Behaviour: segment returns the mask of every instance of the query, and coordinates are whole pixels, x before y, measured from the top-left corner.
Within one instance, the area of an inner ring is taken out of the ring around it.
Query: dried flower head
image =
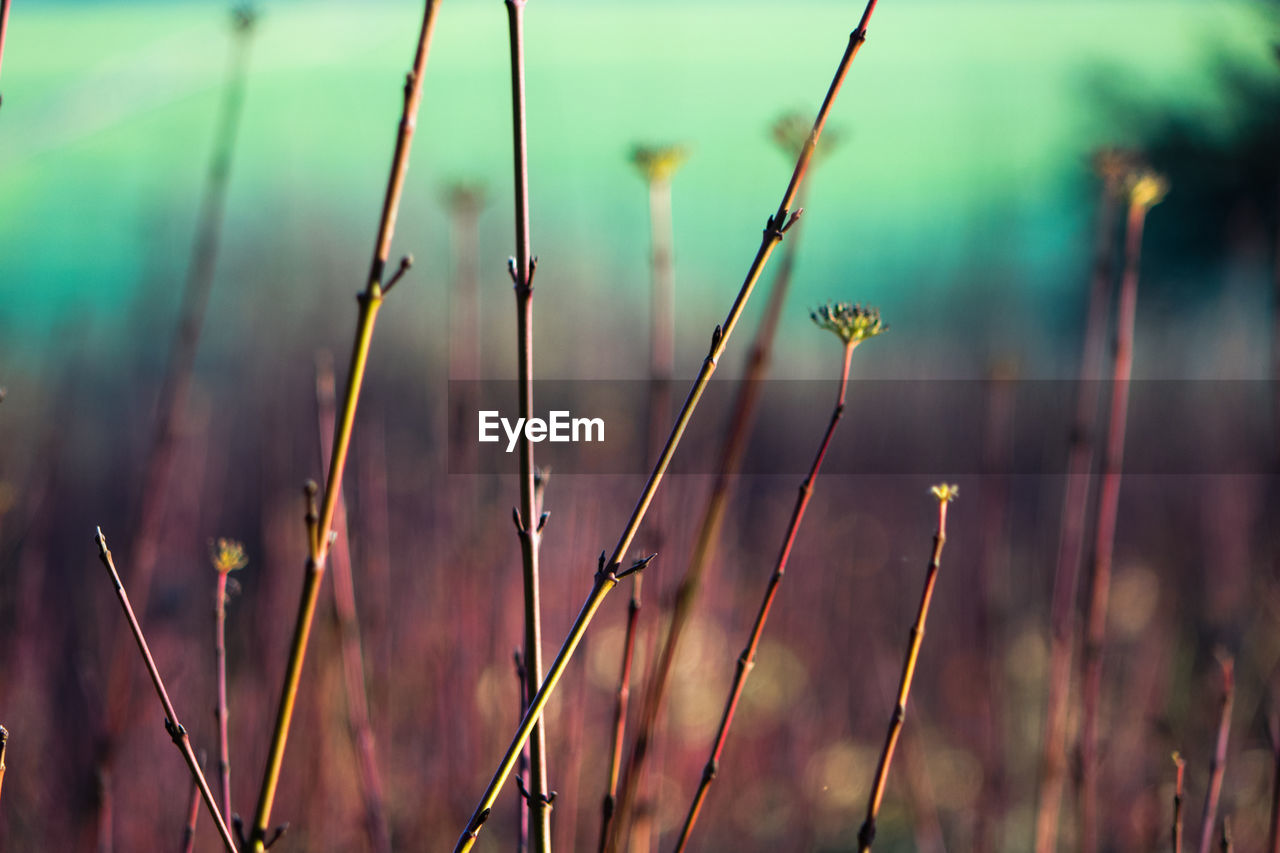
[[[482,182],[478,181],[457,180],[445,186],[443,190],[443,196],[447,207],[456,214],[475,216],[482,210],[487,200],[487,194],[485,186]]]
[[[247,565],[248,560],[243,544],[231,539],[220,538],[211,544],[211,561],[216,571],[226,573],[240,569]]]
[[[930,491],[940,502],[952,502],[958,495],[958,485],[942,483],[931,487]]]
[[[1148,168],[1143,168],[1130,173],[1126,183],[1130,204],[1148,210],[1163,200],[1169,189],[1169,185],[1167,179],[1158,173]]]
[[[688,158],[688,148],[682,145],[650,146],[637,145],[632,149],[631,160],[648,182],[667,182]]]
[[[847,344],[854,344],[879,335],[889,327],[881,322],[879,310],[875,308],[864,308],[859,304],[844,302],[829,303],[811,311],[811,318],[816,325],[834,333]]]
[[[1122,184],[1124,180],[1139,164],[1139,160],[1136,154],[1131,150],[1115,147],[1105,147],[1096,151],[1092,159],[1092,164],[1095,172],[1109,185],[1118,186]]]
[[[248,32],[254,25],[258,17],[258,13],[255,7],[250,3],[243,3],[236,6],[232,11],[232,21],[233,29],[239,32]]]
[[[790,159],[799,156],[813,129],[813,121],[797,111],[781,115],[770,128],[772,139]],[[827,128],[822,135],[823,144],[815,152],[815,158],[827,155],[841,139],[839,129]]]

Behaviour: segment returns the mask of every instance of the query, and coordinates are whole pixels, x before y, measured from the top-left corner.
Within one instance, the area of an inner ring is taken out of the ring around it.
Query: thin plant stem
[[[2,62],[6,36],[8,28],[8,21],[10,4],[10,0],[0,0],[0,62]],[[2,105],[2,99],[0,99],[0,105]]]
[[[326,564],[332,527],[376,319],[384,297],[408,266],[407,258],[383,288],[383,281],[408,166],[409,155],[421,97],[422,81],[439,3],[434,0],[426,0],[413,66],[405,81],[403,106],[366,287],[358,296],[359,313],[345,391],[337,422],[317,529],[319,534],[308,558],[302,593],[290,647],[289,657],[249,843],[256,853],[265,850],[267,826],[274,801],[321,582]]]
[[[1280,714],[1274,713],[1270,717],[1269,731],[1273,756],[1273,772],[1268,842],[1266,849],[1267,853],[1280,853]]]
[[[193,779],[188,800],[187,816],[183,831],[181,849],[185,853],[193,853],[195,844],[195,836],[201,804],[199,785]],[[203,750],[200,757],[202,765],[204,762],[204,755]]]
[[[641,592],[643,575],[637,574],[634,578],[629,604],[618,687],[616,691],[613,724],[613,735],[611,743],[606,792],[602,804],[602,818],[598,846],[598,850],[603,853],[609,836],[610,823],[614,814],[621,761],[625,740],[625,733],[639,614],[641,606]]]
[[[8,731],[4,726],[0,725],[0,792],[2,792],[5,772],[5,756],[7,749],[7,744],[9,735]]]
[[[177,330],[172,341],[157,403],[153,438],[144,464],[138,520],[129,562],[130,580],[138,612],[146,613],[158,556],[159,538],[179,433],[212,284],[224,218],[224,209],[243,106],[253,19],[252,13],[240,11],[233,16],[233,35],[227,80],[217,122],[211,158],[206,176],[193,245],[181,299]],[[133,691],[129,689],[130,653],[128,638],[118,633],[110,646],[105,686],[106,716],[98,747],[96,778],[104,793],[98,808],[110,808],[113,760],[116,740],[132,716]],[[109,829],[113,821],[100,815],[99,825]],[[100,848],[111,849],[109,839],[99,838]],[[8,0],[0,0],[7,14]]]
[[[1209,781],[1202,814],[1201,834],[1198,849],[1199,853],[1210,853],[1219,804],[1228,748],[1234,699],[1234,671],[1233,660],[1226,655],[1219,659],[1223,685],[1219,720],[1214,751],[1211,759]]]
[[[1123,176],[1120,155],[1104,151],[1098,159],[1102,180],[1098,203],[1096,244],[1076,402],[1075,418],[1071,430],[1051,604],[1050,654],[1044,729],[1041,741],[1040,780],[1035,830],[1035,853],[1051,853],[1056,847],[1062,791],[1066,776],[1067,713],[1069,705],[1079,577],[1096,444],[1094,434],[1098,413],[1101,372],[1113,285],[1115,215]]]
[[[1102,653],[1105,637],[1112,562],[1121,486],[1130,379],[1131,375],[1142,238],[1146,213],[1164,194],[1163,180],[1150,173],[1131,177],[1125,248],[1125,262],[1118,307],[1108,430],[1106,436],[1090,580],[1090,592],[1085,619],[1085,637],[1082,658],[1080,807],[1081,813],[1081,848],[1084,853],[1097,853],[1097,728],[1102,679]]]
[[[527,748],[521,751],[516,772],[516,784],[518,792],[517,847],[517,853],[524,853],[528,850],[529,827],[529,811],[526,805],[528,770],[528,753]],[[516,649],[513,656],[515,673],[518,685],[518,707],[517,720],[522,718],[528,703],[526,671],[520,649]]]
[[[1221,853],[1230,853],[1233,849],[1233,835],[1231,827],[1231,820],[1230,816],[1225,816],[1222,822],[1220,842],[1220,849]]]
[[[905,717],[906,709],[914,674],[925,632],[926,622],[939,568],[940,559],[946,538],[946,520],[948,504],[955,494],[955,488],[943,485],[933,488],[939,504],[937,529],[933,541],[933,549],[915,622],[910,632],[908,648],[904,661],[896,702],[869,796],[866,816],[858,834],[859,849],[864,853],[870,852],[876,833],[876,822],[886,788],[889,771]]]
[[[1173,816],[1171,836],[1172,853],[1182,853],[1184,817],[1183,809],[1184,803],[1184,780],[1185,762],[1180,753],[1175,751],[1172,756],[1175,767],[1175,788],[1173,802]]]
[[[334,618],[340,641],[349,734],[356,760],[364,807],[365,827],[373,853],[389,853],[391,846],[390,834],[385,812],[383,787],[378,767],[375,743],[370,721],[360,627],[355,598],[345,500],[340,491],[334,516],[329,564],[332,570]],[[319,444],[322,467],[327,464],[333,443],[336,412],[335,387],[332,359],[325,353],[317,358],[316,380]]]
[[[238,853],[236,843],[220,813],[217,803],[203,773],[186,731],[180,723],[166,690],[128,596],[122,583],[103,535],[99,527],[96,537],[100,560],[108,571],[131,631],[141,654],[165,714],[165,728],[184,759],[229,853]]]
[[[621,577],[641,567],[645,561],[620,573],[621,562],[630,548],[688,424],[771,254],[797,216],[791,208],[833,104],[853,59],[866,39],[866,29],[877,0],[869,0],[857,29],[851,33],[847,46],[777,210],[768,220],[759,247],[742,286],[723,323],[714,330],[709,350],[652,471],[611,554],[602,559],[591,590],[526,713],[495,773],[457,841],[455,849],[461,853],[472,847],[522,749],[602,602]]]
[[[505,0],[508,14],[511,71],[516,255],[509,265],[513,280],[516,305],[519,414],[524,420],[533,417],[533,362],[532,283],[537,264],[530,252],[530,232],[523,19],[526,0]],[[535,494],[534,450],[528,434],[522,431],[519,444],[520,508],[516,518],[522,561],[524,605],[524,638],[523,661],[527,696],[533,696],[543,679],[541,632],[539,557],[542,524]],[[545,725],[539,720],[534,726],[528,745],[529,769],[526,797],[530,823],[529,833],[530,847],[536,853],[546,853],[551,849],[550,804],[546,755]]]
[[[215,712],[218,735],[218,765],[221,801],[224,821],[230,825],[232,819],[231,798],[227,684],[225,631],[228,572],[217,570],[215,588],[215,666],[217,690],[217,701]]]
[[[737,661],[734,677],[713,744],[699,784],[675,847],[676,853],[683,853],[712,783],[717,775],[724,745],[749,674],[753,666],[765,624],[785,571],[801,524],[813,492],[814,485],[837,426],[844,412],[851,357],[859,341],[849,341],[844,344],[838,396],[823,438],[806,477],[800,487],[785,536],[746,645]]]

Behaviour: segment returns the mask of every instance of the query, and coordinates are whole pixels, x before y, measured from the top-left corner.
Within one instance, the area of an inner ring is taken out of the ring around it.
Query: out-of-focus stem
[[[378,311],[387,292],[408,265],[402,261],[400,272],[388,279],[384,289],[383,280],[408,166],[409,154],[420,102],[423,76],[438,7],[436,0],[426,0],[413,66],[404,86],[404,101],[372,259],[365,290],[358,296],[359,314],[345,391],[337,423],[320,516],[318,543],[309,556],[290,652],[250,840],[251,850],[260,853],[267,847],[266,837],[311,628],[330,543],[330,537],[370,346]]]
[[[229,744],[225,629],[228,572],[217,571],[215,589],[215,661],[217,692],[217,702],[215,712],[219,743],[218,764],[221,800],[224,820],[230,825],[232,817],[231,800]]]
[[[1218,809],[1230,735],[1232,709],[1234,704],[1234,683],[1233,660],[1229,657],[1221,657],[1220,662],[1223,684],[1219,722],[1214,750],[1211,760],[1209,781],[1202,815],[1201,834],[1198,849],[1199,853],[1210,853]],[[1224,848],[1228,845],[1224,839]]]
[[[340,492],[335,510],[329,563],[333,576],[334,620],[338,631],[341,650],[349,734],[357,764],[364,808],[366,830],[373,853],[390,853],[391,844],[384,803],[383,787],[379,773],[374,739],[370,721],[360,627],[355,598],[345,501]],[[316,385],[320,455],[322,467],[326,467],[333,445],[336,401],[332,360],[326,352],[317,358]]]
[[[1173,760],[1175,767],[1175,789],[1173,801],[1173,817],[1171,839],[1173,853],[1182,853],[1183,826],[1184,782],[1185,761],[1178,752],[1173,752]]]
[[[1100,156],[1101,181],[1094,260],[1077,394],[1075,418],[1071,430],[1051,605],[1051,631],[1045,723],[1041,740],[1040,781],[1035,832],[1035,853],[1051,853],[1056,846],[1062,791],[1066,773],[1066,725],[1075,638],[1077,591],[1096,442],[1094,437],[1099,401],[1099,382],[1111,299],[1115,214],[1123,175],[1120,155],[1104,151]]]
[[[796,217],[791,208],[833,104],[851,63],[866,38],[866,29],[877,0],[869,0],[858,27],[850,36],[844,54],[777,210],[767,221],[760,246],[739,292],[723,323],[715,328],[708,353],[672,428],[670,435],[611,554],[602,560],[591,591],[528,709],[493,777],[458,840],[455,849],[460,853],[472,847],[497,798],[498,792],[510,774],[519,752],[523,747],[600,605],[619,580],[618,569],[633,541],[687,426],[770,256]]]
[[[1146,213],[1165,193],[1164,181],[1149,172],[1132,177],[1126,230],[1125,263],[1117,314],[1116,337],[1109,416],[1095,533],[1082,663],[1081,758],[1080,805],[1081,811],[1081,848],[1084,853],[1097,853],[1097,726],[1102,680],[1102,653],[1105,637],[1112,561],[1122,474],[1129,388],[1131,373],[1142,238]]]
[[[616,796],[624,741],[639,613],[641,604],[642,575],[636,575],[633,582],[632,595],[629,603],[618,688],[616,692],[613,725],[613,736],[611,744],[606,793],[602,805],[602,818],[598,848],[603,853],[605,848],[616,803]]]
[[[938,523],[933,543],[933,549],[915,622],[910,632],[908,648],[904,661],[896,703],[889,725],[868,800],[867,814],[858,834],[858,842],[861,853],[870,852],[876,833],[876,822],[887,783],[888,775],[905,716],[908,699],[925,631],[926,622],[940,564],[940,559],[946,538],[946,523],[947,507],[954,494],[954,487],[934,487],[939,506]]]
[[[181,850],[185,853],[193,853],[194,849],[195,836],[201,804],[199,787],[193,778],[188,803],[187,816],[182,837]],[[203,750],[201,756],[203,764]]]
[[[8,18],[9,14],[10,0],[0,0],[0,62],[3,58],[5,42],[8,26]],[[0,99],[0,104],[2,104],[2,99]]]
[[[802,521],[813,492],[813,488],[834,433],[844,411],[851,357],[858,341],[844,343],[841,374],[837,399],[824,435],[805,479],[800,486],[788,527],[747,643],[737,662],[733,681],[710,754],[675,848],[678,853],[684,851],[710,787],[718,772],[723,748],[748,676],[753,666],[764,627],[783,576]]]
[[[201,769],[185,729],[180,723],[166,690],[128,596],[122,583],[100,528],[96,537],[100,560],[108,571],[130,629],[162,706],[165,716],[165,728],[184,759],[229,853],[238,853],[237,846],[220,814],[218,806]]]

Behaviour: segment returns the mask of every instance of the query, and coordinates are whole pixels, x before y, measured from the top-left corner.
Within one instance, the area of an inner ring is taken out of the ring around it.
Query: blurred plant
[[[7,35],[10,0],[0,0],[0,62],[2,62],[6,33]],[[0,105],[2,105],[2,98],[0,98]]]
[[[244,568],[249,562],[242,543],[234,540],[221,538],[211,545],[211,561],[216,574],[215,589],[215,664],[217,691],[217,703],[215,712],[219,741],[219,755],[218,764],[223,814],[224,820],[230,825],[232,821],[228,720],[229,714],[227,692],[225,627],[229,573]]]
[[[784,242],[778,267],[771,284],[764,309],[749,350],[743,377],[739,380],[718,461],[716,476],[706,501],[689,561],[677,588],[672,615],[659,650],[657,664],[646,683],[637,730],[621,784],[620,813],[632,812],[651,744],[671,678],[671,674],[683,634],[697,604],[708,567],[713,563],[732,483],[753,424],[762,382],[767,373],[778,324],[792,278],[801,232],[797,231]],[[828,156],[839,136],[833,129],[824,129],[822,149],[804,147],[813,130],[813,124],[798,113],[790,113],[777,120],[771,127],[771,135],[789,161],[810,156],[815,166]],[[810,184],[806,181],[797,188],[794,204],[797,215],[803,212]]]
[[[1173,802],[1172,849],[1173,853],[1182,853],[1183,826],[1184,782],[1185,761],[1179,751],[1173,751],[1172,758],[1175,768],[1175,788]]]
[[[184,415],[198,346],[212,286],[224,220],[224,210],[245,96],[247,71],[254,16],[248,7],[239,7],[232,13],[232,50],[192,247],[177,323],[156,408],[155,430],[144,466],[139,510],[129,563],[138,611],[146,613],[158,556],[158,542],[167,501],[178,433]],[[114,744],[131,719],[134,694],[130,688],[128,639],[115,633],[107,664],[105,725],[99,736],[96,777],[104,790],[99,799],[101,811],[110,810]],[[98,827],[109,832],[112,822],[109,816],[99,815]],[[111,839],[99,837],[99,848],[111,849]]]
[[[1198,853],[1210,853],[1215,828],[1229,741],[1235,692],[1234,660],[1228,655],[1219,651],[1218,660],[1223,684],[1217,733],[1209,769],[1209,779],[1202,815],[1201,834]],[[1224,825],[1223,849],[1229,849],[1229,831]]]
[[[2,793],[3,787],[3,783],[5,772],[5,756],[9,734],[7,730],[4,726],[0,725],[0,793]]]
[[[869,796],[866,817],[858,833],[859,850],[863,853],[870,851],[876,834],[876,821],[886,787],[889,770],[904,721],[909,694],[925,631],[926,622],[939,568],[940,559],[946,538],[946,520],[948,504],[958,496],[958,486],[944,483],[931,488],[930,492],[938,501],[938,521],[933,543],[933,552],[928,566],[922,595],[915,622],[911,630],[907,653],[904,661],[895,708],[891,716],[888,731]]]
[[[506,0],[509,26],[514,163],[516,256],[507,261],[513,283],[516,304],[518,409],[521,419],[533,418],[533,329],[532,306],[533,282],[538,260],[531,255],[523,18],[526,0]],[[524,605],[524,639],[523,660],[526,700],[531,700],[543,681],[539,559],[542,531],[548,515],[542,510],[540,488],[535,482],[536,476],[533,444],[526,430],[521,432],[519,442],[520,507],[513,514],[521,549]],[[545,724],[535,720],[528,743],[529,769],[527,790],[523,793],[529,817],[529,837],[534,853],[547,853],[551,848],[551,798],[549,794]]]
[[[397,270],[383,283],[404,184],[421,95],[423,78],[438,6],[437,0],[426,0],[412,69],[405,80],[403,105],[372,258],[365,289],[358,296],[359,313],[343,401],[335,427],[332,451],[317,523],[309,525],[309,551],[303,588],[277,713],[252,828],[245,846],[259,853],[268,847],[267,831],[320,588],[332,540],[330,536],[337,507],[361,388],[378,312],[385,296],[411,267],[411,256],[403,257]]]
[[[200,791],[198,783],[193,779],[188,800],[187,815],[182,838],[183,838],[182,849],[185,853],[193,853],[201,801]],[[200,751],[199,760],[202,767],[205,765],[207,757],[204,750]]]
[[[108,571],[134,639],[141,654],[164,711],[166,731],[182,755],[208,809],[214,820],[228,853],[239,853],[237,845],[220,813],[216,802],[202,771],[185,729],[180,723],[156,666],[148,645],[107,546],[103,535],[99,527],[96,537],[100,560]]]
[[[608,841],[611,820],[616,806],[616,796],[625,737],[625,727],[630,695],[630,688],[639,613],[641,605],[642,574],[636,574],[633,579],[632,594],[629,602],[618,687],[616,691],[611,746],[606,791],[602,806],[602,820],[597,850],[603,853]]]
[[[687,426],[771,254],[796,219],[792,209],[798,189],[808,169],[814,147],[851,62],[865,41],[867,26],[877,0],[869,0],[858,26],[850,35],[845,51],[815,121],[810,143],[801,154],[776,212],[767,219],[760,246],[739,292],[723,323],[715,328],[706,357],[674,424],[670,435],[612,552],[602,552],[592,589],[536,694],[531,699],[528,710],[471,817],[467,822],[456,844],[456,851],[470,850],[490,813],[499,791],[512,771],[518,754],[529,737],[601,603],[622,577],[644,568],[652,557],[634,562],[630,568],[619,571]],[[620,818],[614,824],[614,838],[622,822]]]
[[[340,492],[334,513],[332,542],[329,561],[333,576],[333,618],[339,640],[349,736],[356,761],[364,811],[365,827],[372,853],[389,853],[391,844],[373,734],[370,721],[360,626],[356,606],[345,498]],[[322,351],[316,357],[316,390],[320,462],[323,472],[327,475],[327,462],[331,456],[336,416],[336,393],[332,357],[328,351]],[[309,481],[306,488],[309,518],[314,516],[315,484]]]
[[[458,180],[444,187],[443,198],[450,220],[450,244],[453,263],[453,277],[450,292],[449,342],[449,379],[476,380],[480,375],[480,340],[478,282],[478,218],[485,205],[487,194],[483,182]],[[450,394],[453,406],[449,431],[449,458],[462,471],[471,471],[477,443],[469,439],[468,428],[476,410],[474,388],[471,382],[462,382]]]
[[[1128,207],[1126,222],[1125,261],[1118,302],[1109,420],[1106,436],[1090,580],[1090,592],[1085,619],[1085,635],[1082,658],[1081,723],[1081,766],[1078,801],[1081,809],[1081,842],[1083,853],[1096,853],[1098,841],[1097,812],[1097,725],[1102,679],[1102,652],[1105,638],[1111,570],[1121,484],[1135,325],[1143,229],[1148,211],[1163,198],[1168,188],[1165,179],[1145,167],[1135,167],[1125,179]]]
[[[1133,153],[1119,148],[1105,148],[1094,154],[1093,167],[1100,179],[1095,244],[1074,418],[1069,434],[1069,448],[1050,610],[1050,652],[1044,729],[1041,739],[1040,778],[1035,834],[1035,853],[1051,853],[1055,848],[1066,767],[1066,726],[1075,636],[1075,620],[1085,524],[1091,492],[1101,375],[1112,292],[1116,213],[1126,179],[1137,159]]]
[[[786,532],[746,645],[738,659],[733,680],[711,751],[675,848],[678,853],[684,851],[712,782],[717,776],[723,748],[748,676],[753,666],[765,624],[787,565],[824,459],[844,410],[852,353],[861,342],[879,334],[885,329],[876,309],[864,309],[858,305],[842,302],[828,304],[811,312],[814,323],[820,328],[833,332],[842,342],[841,370],[837,398],[824,435],[797,496]]]

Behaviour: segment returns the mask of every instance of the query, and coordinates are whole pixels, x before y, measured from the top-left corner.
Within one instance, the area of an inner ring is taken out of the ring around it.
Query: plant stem
[[[1090,595],[1085,620],[1085,638],[1082,657],[1081,768],[1080,786],[1081,842],[1083,853],[1094,853],[1097,849],[1097,721],[1102,681],[1102,651],[1105,638],[1111,570],[1121,485],[1130,376],[1132,370],[1133,346],[1142,237],[1148,205],[1135,200],[1130,201],[1127,220],[1124,273],[1122,278],[1118,308],[1109,418],[1095,531],[1094,552],[1090,578]]]
[[[614,814],[621,761],[625,738],[625,730],[637,633],[638,617],[641,605],[641,589],[643,576],[638,574],[634,578],[628,612],[619,682],[616,695],[606,794],[602,804],[602,818],[598,846],[600,853],[605,850],[609,835],[610,823]]]
[[[250,839],[255,853],[266,849],[266,831],[274,800],[321,581],[323,577],[334,519],[375,322],[385,294],[382,278],[385,271],[408,166],[409,155],[421,97],[422,82],[438,5],[437,0],[426,0],[413,66],[404,86],[404,103],[378,228],[378,234],[365,290],[358,296],[359,314],[343,401],[338,418],[320,514],[318,543],[309,557],[281,695]],[[387,283],[388,290],[398,277],[394,276]]]
[[[516,783],[518,791],[517,853],[524,853],[528,850],[529,827],[529,810],[526,803],[528,771],[528,752],[525,748],[520,754],[516,771]],[[520,649],[516,649],[514,656],[514,665],[518,686],[518,709],[517,720],[522,718],[528,705],[527,678],[522,656]]]
[[[1182,853],[1183,827],[1184,781],[1185,761],[1178,752],[1173,752],[1173,759],[1175,766],[1175,789],[1173,802],[1172,847],[1172,853]]]
[[[858,341],[844,343],[838,396],[822,441],[816,453],[807,476],[800,487],[787,530],[746,646],[738,659],[732,684],[710,754],[675,848],[676,853],[683,853],[710,787],[718,772],[720,759],[730,726],[750,672],[753,667],[761,636],[778,588],[782,579],[803,518],[812,495],[815,482],[837,426],[844,412],[851,357]]]
[[[533,417],[533,368],[532,283],[537,261],[530,254],[530,236],[523,19],[525,0],[506,0],[509,25],[512,101],[516,255],[511,265],[516,300],[519,414],[526,419]],[[541,536],[540,509],[535,498],[533,445],[527,434],[522,432],[519,444],[520,485],[520,510],[517,525],[522,557],[524,606],[524,642],[523,659],[527,696],[533,696],[542,681],[543,669],[541,642],[539,555]],[[535,724],[528,745],[530,769],[526,797],[530,823],[529,835],[531,848],[536,853],[547,853],[551,848],[549,787],[544,724],[540,721]]]
[[[5,756],[9,734],[7,730],[4,726],[0,725],[0,792],[2,792],[5,772]]]
[[[345,500],[340,491],[333,521],[333,535],[329,563],[332,569],[334,618],[340,640],[349,734],[356,759],[365,814],[365,826],[373,853],[389,853],[391,844],[384,804],[383,787],[379,773],[374,739],[370,722],[361,637],[352,573]],[[317,358],[316,388],[321,465],[326,466],[333,444],[336,412],[335,389],[332,360],[327,352]]]
[[[890,722],[884,746],[882,750],[868,801],[867,814],[858,834],[859,849],[864,853],[870,851],[876,832],[876,821],[887,783],[888,774],[905,717],[905,713],[917,661],[924,636],[927,617],[939,569],[940,559],[946,538],[947,498],[939,496],[938,526],[933,541],[933,549],[915,622],[911,630],[908,648],[904,661],[896,704]]]
[[[165,728],[184,759],[229,853],[238,853],[236,844],[230,833],[202,771],[186,731],[179,722],[140,626],[106,544],[104,537],[99,527],[96,537],[100,560],[108,571],[132,633],[165,713]]]
[[[0,60],[2,62],[6,35],[8,27],[8,18],[9,14],[10,0],[0,0]],[[2,99],[0,99],[0,104],[2,104]]]
[[[1045,719],[1040,764],[1040,784],[1035,831],[1035,853],[1051,853],[1056,847],[1062,790],[1066,774],[1066,726],[1072,667],[1079,576],[1096,443],[1094,437],[1099,401],[1099,383],[1111,297],[1115,216],[1120,178],[1118,170],[1105,171],[1099,199],[1096,245],[1076,403],[1075,420],[1071,428],[1066,477],[1052,595],[1050,651]]]
[[[1269,826],[1268,843],[1266,849],[1267,853],[1280,853],[1280,715],[1273,712],[1270,718],[1268,730],[1271,740],[1271,746],[1273,754],[1273,769],[1272,792]]]
[[[1231,818],[1228,816],[1223,818],[1221,830],[1220,847],[1221,853],[1231,853],[1233,846],[1233,837],[1231,827]]]
[[[1220,715],[1215,747],[1210,766],[1210,777],[1203,810],[1200,842],[1198,848],[1199,853],[1210,853],[1217,814],[1227,754],[1231,724],[1231,717],[1234,701],[1234,681],[1233,662],[1231,658],[1224,656],[1219,660],[1223,683]]]
[[[217,571],[215,589],[215,660],[217,691],[217,703],[215,712],[219,743],[218,764],[221,800],[224,820],[229,826],[232,818],[231,799],[229,742],[225,631],[228,571]]]
[[[195,836],[201,804],[199,785],[193,780],[188,801],[187,817],[183,832],[181,850],[185,853],[193,853],[194,849]],[[204,755],[202,750],[201,759],[202,765]]]
[[[741,288],[722,325],[715,328],[708,353],[672,428],[670,435],[610,556],[602,562],[589,594],[527,711],[493,777],[457,842],[456,849],[460,853],[471,848],[515,762],[586,630],[603,600],[618,582],[617,568],[628,551],[687,426],[771,254],[795,219],[790,207],[811,160],[823,127],[850,65],[866,38],[866,26],[878,0],[869,0],[858,28],[851,33],[846,49],[777,210],[768,220],[761,243]]]

